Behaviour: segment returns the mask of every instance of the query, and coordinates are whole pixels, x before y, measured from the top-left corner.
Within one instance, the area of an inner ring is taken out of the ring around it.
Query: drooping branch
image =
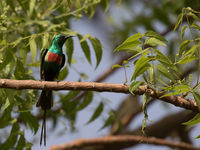
[[[127,113],[122,117],[120,119],[122,126],[120,130],[118,130],[119,123],[118,125],[118,123],[114,123],[111,128],[110,135],[118,135],[122,133],[123,133],[124,129],[125,131],[127,127],[132,121],[135,117],[136,116],[142,111],[142,107],[143,107],[142,105],[135,107],[134,106],[134,110],[132,106],[132,110],[128,109],[125,110],[129,113]],[[146,107],[148,106],[149,108],[149,105],[153,104],[154,101],[155,103],[155,99],[152,99],[148,101],[146,105]],[[126,105],[129,105],[129,107],[133,105],[130,105],[130,103]],[[134,99],[135,98],[130,99],[133,101]],[[122,107],[121,104],[120,106]]]
[[[59,145],[52,146],[49,150],[72,150],[83,149],[90,146],[102,147],[105,149],[109,149],[110,146],[113,147],[119,148],[126,145],[128,147],[135,144],[136,143],[143,143],[157,145],[161,145],[168,146],[174,148],[186,149],[191,150],[200,150],[200,148],[194,147],[193,145],[182,142],[178,142],[161,139],[153,137],[132,136],[126,135],[122,135],[124,136],[107,136],[98,138],[88,139],[80,139],[70,143]]]
[[[180,130],[186,127],[186,126],[181,123],[183,123],[189,120],[195,116],[196,114],[196,113],[184,110],[177,113],[172,114],[168,114],[165,116],[164,116],[159,120],[146,127],[145,132],[148,136],[153,136],[159,138],[165,138],[170,135],[173,131],[179,132],[180,134]],[[132,131],[128,131],[120,134],[133,135],[142,135],[142,126],[141,126]],[[188,142],[190,140],[188,139],[181,139],[186,141],[184,142]],[[185,133],[185,130],[184,132],[181,133]]]
[[[69,82],[71,81],[56,82],[28,80],[18,80],[4,79],[0,79],[0,88],[7,88],[20,90],[23,89],[41,89],[62,90],[77,90],[90,91],[107,92],[128,93],[129,93],[129,86],[122,84],[101,83],[91,82]],[[142,85],[144,86],[139,86],[133,93],[137,95],[142,95],[145,93],[152,97],[152,98],[159,99],[168,103],[170,103],[176,106],[183,107],[181,108],[189,109],[195,112],[200,112],[197,105],[195,101],[191,100],[188,100],[180,96],[173,96],[161,97],[165,94],[157,90],[155,90],[151,88],[146,85]]]

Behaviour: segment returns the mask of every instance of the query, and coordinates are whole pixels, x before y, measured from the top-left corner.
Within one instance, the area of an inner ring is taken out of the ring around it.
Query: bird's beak
[[[75,36],[65,36],[64,38],[66,41],[69,37],[70,38]]]

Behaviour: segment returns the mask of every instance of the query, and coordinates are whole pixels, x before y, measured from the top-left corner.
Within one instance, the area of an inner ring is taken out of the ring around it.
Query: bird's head
[[[72,36],[58,35],[57,35],[53,38],[52,43],[52,44],[57,45],[61,47],[62,47],[65,42],[68,38],[72,37]]]

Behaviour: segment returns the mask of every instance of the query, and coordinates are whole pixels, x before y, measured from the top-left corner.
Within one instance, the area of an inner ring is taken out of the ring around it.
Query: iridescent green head
[[[72,37],[72,36],[58,35],[56,35],[53,39],[50,47],[49,50],[56,53],[62,53],[62,47],[65,42],[68,38]]]
[[[53,38],[52,43],[53,44],[58,45],[62,47],[66,40],[70,37],[72,36],[58,35],[57,35]]]

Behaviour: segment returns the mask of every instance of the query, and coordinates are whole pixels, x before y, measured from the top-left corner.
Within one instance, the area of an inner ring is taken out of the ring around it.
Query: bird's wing
[[[62,56],[61,68],[64,66],[65,62],[65,55],[63,53]]]
[[[40,70],[40,74],[41,80],[44,80],[44,65],[43,65],[45,57],[48,51],[48,49],[44,49],[46,50],[43,50],[41,56],[42,54],[41,61]]]

